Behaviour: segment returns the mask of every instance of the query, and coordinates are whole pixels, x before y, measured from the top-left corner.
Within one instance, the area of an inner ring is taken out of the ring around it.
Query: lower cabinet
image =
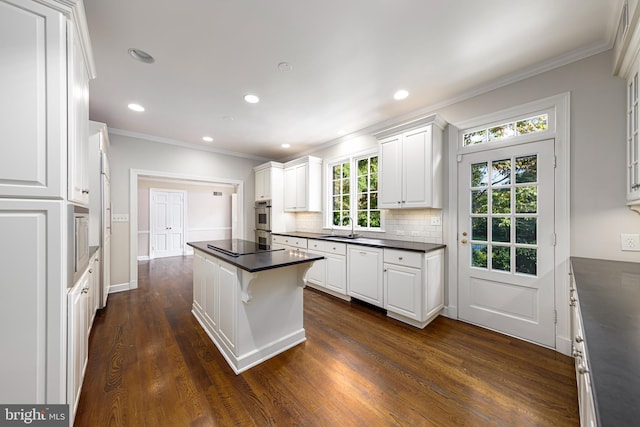
[[[193,292],[193,312],[208,334],[217,337],[230,353],[236,353],[237,337],[237,326],[236,317],[239,284],[238,277],[238,269],[234,266],[212,256],[196,250],[194,251]]]
[[[67,368],[67,400],[70,406],[70,415],[71,421],[75,418],[75,414],[79,399],[88,358],[89,305],[90,274],[88,268],[68,294],[68,332],[67,343],[68,347]]]
[[[572,355],[575,361],[575,366],[580,417],[580,425],[583,427],[593,427],[597,426],[597,421],[593,391],[587,349],[587,345],[583,328],[577,289],[573,280],[573,274],[570,277],[570,304],[572,347]]]
[[[308,240],[308,252],[311,253],[324,256],[325,259],[315,262],[309,270],[307,274],[307,284],[315,288],[318,288],[340,298],[347,299],[347,272],[346,249],[347,245],[343,243],[331,242],[316,240]]]
[[[443,272],[443,250],[426,253],[414,252],[391,249],[384,249],[384,273],[385,307],[389,316],[421,328],[425,326],[439,314],[444,305]]]
[[[348,292],[350,296],[380,307],[384,307],[383,276],[383,249],[356,245],[348,245]]]

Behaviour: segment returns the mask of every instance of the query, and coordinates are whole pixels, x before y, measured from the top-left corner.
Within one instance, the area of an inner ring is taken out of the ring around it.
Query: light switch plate
[[[627,234],[623,233],[621,236],[621,251],[640,251],[640,234]]]
[[[437,226],[441,225],[441,220],[440,216],[435,216],[431,217],[431,225],[433,226]]]
[[[129,220],[129,215],[127,214],[115,214],[115,212],[112,216],[112,221],[115,222],[128,222]]]

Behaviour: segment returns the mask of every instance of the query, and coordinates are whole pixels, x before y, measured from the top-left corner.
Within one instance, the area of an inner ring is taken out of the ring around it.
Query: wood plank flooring
[[[361,304],[344,302],[310,289],[304,289],[306,342],[262,364],[236,376],[191,314],[192,288],[192,257],[174,257],[139,263],[139,290],[110,295],[107,308],[98,312],[91,335],[88,367],[75,422],[76,426],[325,426],[578,426],[579,422],[576,386],[572,359],[552,351],[455,320],[439,317],[423,330],[392,320],[379,311]]]

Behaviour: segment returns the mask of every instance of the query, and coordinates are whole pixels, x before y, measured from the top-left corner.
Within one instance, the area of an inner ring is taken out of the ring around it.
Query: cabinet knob
[[[398,257],[398,260],[401,261],[403,260],[403,257]]]
[[[584,364],[579,364],[577,369],[580,374],[585,374],[589,373],[589,371]]]
[[[578,343],[580,343],[584,341],[583,337],[579,336],[581,335],[576,335],[575,340]]]
[[[387,272],[389,270],[385,269],[384,268],[383,272]]]
[[[89,269],[89,273],[92,274],[93,273],[92,269]]]

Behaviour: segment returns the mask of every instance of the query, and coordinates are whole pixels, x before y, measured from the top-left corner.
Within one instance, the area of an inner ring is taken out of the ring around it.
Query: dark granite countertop
[[[325,258],[322,256],[302,252],[293,252],[285,250],[281,250],[236,256],[231,256],[215,250],[207,248],[207,244],[211,241],[202,241],[198,242],[187,242],[189,246],[202,251],[237,267],[249,272],[255,272],[305,263],[316,261]]]
[[[583,322],[587,355],[589,360],[597,415],[599,419],[598,426],[636,426],[640,421],[640,263],[624,262],[572,257],[571,260]]]
[[[395,249],[426,253],[447,247],[443,244],[438,244],[414,242],[395,240],[361,237],[353,239],[338,235],[332,236],[326,234],[306,232],[274,232],[271,234],[286,236],[331,241],[337,241],[350,244],[373,247],[382,248]]]

